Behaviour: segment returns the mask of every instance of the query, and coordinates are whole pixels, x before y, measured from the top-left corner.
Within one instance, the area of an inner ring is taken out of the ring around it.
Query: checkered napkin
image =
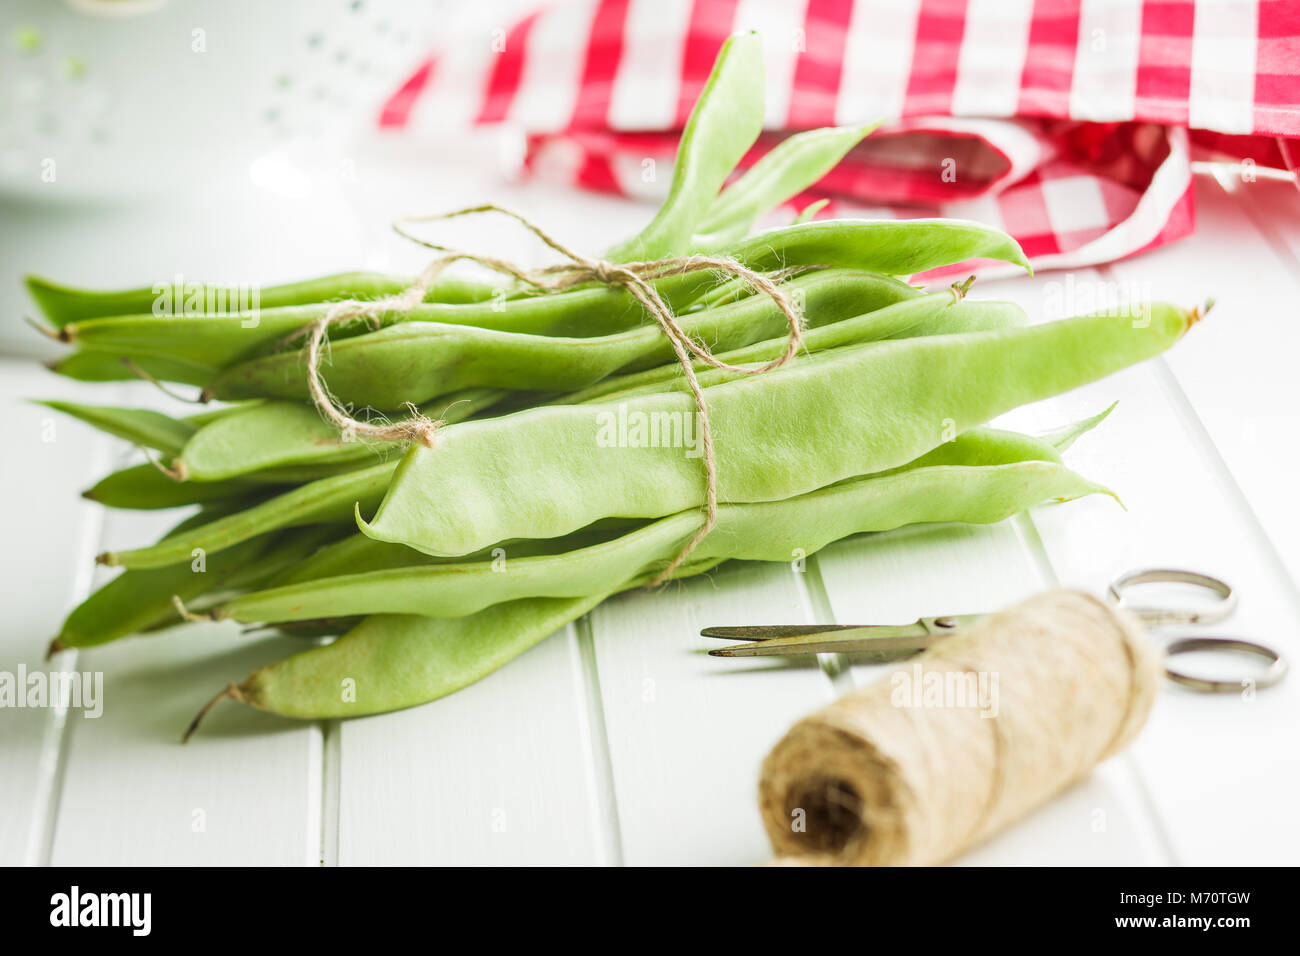
[[[1015,235],[1037,269],[1081,266],[1117,259],[1185,236],[1193,229],[1192,155],[1200,153],[1252,165],[1292,168],[1292,137],[1300,137],[1300,0],[575,0],[548,4],[511,22],[476,29],[445,42],[383,106],[381,126],[446,130],[460,124],[509,123],[527,133],[526,173],[633,196],[661,198],[668,176],[649,174],[671,163],[679,134],[725,37],[736,30],[757,29],[765,39],[767,132],[745,161],[752,163],[789,131],[891,118],[791,207],[829,199],[819,216],[915,217],[940,215],[981,220]]]

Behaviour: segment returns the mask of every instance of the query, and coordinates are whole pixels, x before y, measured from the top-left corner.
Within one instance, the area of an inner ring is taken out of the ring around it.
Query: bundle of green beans
[[[181,419],[146,410],[47,402],[50,406],[150,451],[151,461],[109,474],[85,495],[112,508],[192,508],[158,543],[99,557],[125,570],[71,612],[52,648],[84,647],[165,628],[197,614],[326,638],[229,686],[221,695],[287,716],[313,718],[375,714],[434,700],[485,676],[610,595],[654,580],[703,526],[706,491],[693,400],[668,339],[626,289],[594,284],[552,294],[449,277],[438,279],[418,307],[330,329],[329,388],[345,405],[397,416],[407,403],[446,422],[432,448],[350,441],[309,402],[303,333],[339,300],[389,297],[411,286],[410,278],[351,272],[262,290],[258,312],[203,311],[202,303],[232,290],[204,286],[184,315],[154,315],[154,288],[105,293],[28,280],[53,335],[77,348],[51,367],[75,379],[107,381],[140,376],[199,387],[218,407]],[[1032,326],[1016,304],[967,298],[968,284],[928,291],[908,283],[910,275],[980,257],[1028,266],[1015,240],[994,229],[961,220],[807,221],[750,236],[755,220],[820,178],[873,127],[819,130],[791,137],[738,177],[732,173],[761,130],[763,70],[756,36],[728,40],[683,135],[669,196],[646,230],[605,254],[611,262],[643,262],[707,251],[775,276],[806,322],[801,353],[781,367],[756,375],[695,363],[710,418],[719,497],[716,525],[672,576],[700,575],[728,560],[787,561],[847,536],[921,522],[996,522],[1036,504],[1108,491],[1064,466],[1061,453],[1106,413],[1037,438],[985,425],[1008,410],[1082,385],[1164,351],[1200,314],[1161,303]],[[731,366],[755,368],[783,354],[789,329],[777,302],[739,282],[696,271],[652,280],[685,332]],[[191,570],[196,550],[208,555],[203,573]]]

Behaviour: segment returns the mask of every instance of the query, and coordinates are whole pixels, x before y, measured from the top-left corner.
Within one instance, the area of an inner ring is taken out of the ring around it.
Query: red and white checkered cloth
[[[381,126],[447,129],[460,124],[510,123],[529,134],[525,170],[627,195],[661,197],[668,177],[644,175],[671,162],[682,127],[726,36],[740,29],[757,29],[765,40],[767,133],[745,162],[752,162],[786,131],[896,117],[860,145],[794,206],[819,198],[833,200],[821,215],[952,216],[986,221],[1015,235],[1038,269],[1106,262],[1179,238],[1192,230],[1191,151],[1289,169],[1293,137],[1300,136],[1300,0],[576,0],[547,4],[520,19],[449,38],[384,105]]]

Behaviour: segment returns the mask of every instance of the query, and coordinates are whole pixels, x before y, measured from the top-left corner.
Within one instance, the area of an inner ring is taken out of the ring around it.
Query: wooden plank
[[[622,840],[622,859],[628,865],[731,865],[757,863],[771,856],[757,811],[756,786],[761,759],[792,722],[831,699],[831,682],[813,660],[747,662],[711,658],[698,630],[711,624],[804,623],[814,620],[808,595],[789,565],[733,563],[706,577],[670,585],[667,593],[630,592],[606,602],[590,615]]]
[[[1294,657],[1300,652],[1295,623],[1300,617],[1290,582],[1266,538],[1257,529],[1241,492],[1168,367],[1211,323],[1199,325],[1163,359],[1158,359],[1047,402],[1026,407],[1007,419],[1011,425],[1033,431],[1091,414],[1117,400],[1120,404],[1104,424],[1066,453],[1069,465],[1119,492],[1127,511],[1100,497],[1034,510],[1033,524],[1059,581],[1099,593],[1120,571],[1137,567],[1166,566],[1190,568],[1222,576],[1241,590],[1242,606],[1232,620],[1215,632],[1255,637]],[[1300,825],[1287,808],[1300,776],[1300,684],[1288,681],[1249,700],[1233,695],[1209,697],[1165,686],[1147,727],[1130,750],[1141,798],[1153,808],[1160,842],[1173,863],[1266,865],[1289,859],[1300,839]],[[1060,293],[1019,283],[997,283],[984,294],[1020,298],[1031,311],[1042,311],[1040,295]],[[1051,274],[1036,281],[1064,282],[1063,274]],[[1077,282],[1093,282],[1095,273],[1080,273]],[[1135,269],[1156,254],[1133,259]],[[1250,376],[1224,371],[1236,381]]]
[[[1210,315],[1167,357],[1168,365],[1207,433],[1295,581],[1300,583],[1300,498],[1295,492],[1293,438],[1300,423],[1300,391],[1296,383],[1296,356],[1300,354],[1300,328],[1294,303],[1300,302],[1300,265],[1285,244],[1262,234],[1238,197],[1249,194],[1256,203],[1277,200],[1279,213],[1295,209],[1293,185],[1276,181],[1234,185],[1230,194],[1212,177],[1198,178],[1197,231],[1192,237],[1138,258],[1115,263],[1108,271],[1112,281],[1148,289],[1151,296],[1191,305],[1213,296],[1216,304]]]
[[[186,625],[157,635],[130,638],[77,653],[76,669],[103,674],[104,715],[99,719],[70,718],[52,860],[55,865],[317,865],[320,849],[320,730],[316,724],[287,721],[231,703],[217,707],[187,747],[178,738],[197,709],[226,683],[303,646],[299,640],[242,638],[235,623]],[[112,512],[106,522],[106,546],[140,542],[173,524],[174,515]]]
[[[593,769],[593,740],[588,718],[584,670],[575,627],[569,626],[487,678],[438,702],[398,713],[340,722],[341,752],[339,863],[345,865],[588,865],[608,862],[614,850],[602,817],[600,784]]]
[[[88,591],[99,534],[99,510],[78,495],[107,464],[111,443],[50,410],[27,403],[29,397],[58,393],[85,399],[88,388],[66,387],[37,364],[6,359],[0,361],[0,438],[7,450],[4,467],[0,471],[0,497],[6,502],[5,545],[0,551],[0,600],[6,610],[0,636],[0,670],[16,680],[22,667],[29,673],[51,671],[43,656],[66,611]],[[43,863],[57,773],[62,716],[55,708],[0,708],[0,786],[0,865]]]

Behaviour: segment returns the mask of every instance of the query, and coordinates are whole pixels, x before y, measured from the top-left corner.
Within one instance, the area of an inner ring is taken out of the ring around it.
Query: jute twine
[[[787,363],[801,347],[803,325],[801,317],[774,278],[755,271],[731,257],[695,255],[622,263],[589,258],[569,249],[525,217],[497,205],[485,204],[425,217],[407,217],[394,222],[394,229],[403,237],[441,253],[408,288],[394,296],[368,301],[346,300],[335,303],[320,318],[294,337],[306,335],[307,385],[313,402],[323,417],[344,432],[359,439],[386,442],[416,442],[432,448],[437,431],[445,422],[430,420],[409,403],[410,418],[396,422],[379,424],[358,420],[331,394],[321,376],[320,365],[330,327],[361,320],[377,327],[385,314],[406,314],[420,305],[440,274],[455,261],[474,262],[543,293],[559,293],[591,282],[625,289],[659,325],[670,342],[685,375],[699,418],[702,455],[706,481],[706,513],[704,525],[649,586],[665,582],[716,525],[718,505],[717,468],[707,404],[696,375],[693,358],[721,370],[747,375],[764,373]],[[659,278],[702,271],[720,272],[739,278],[755,291],[771,298],[789,322],[790,330],[785,349],[779,357],[761,366],[736,366],[717,359],[708,348],[692,339],[680,326],[673,312],[651,283]],[[453,249],[413,235],[403,225],[438,221],[484,213],[499,213],[516,221],[568,261],[536,269],[524,269],[503,259]]]
[[[883,680],[845,697],[797,723],[764,760],[759,788],[761,815],[777,855],[839,865],[924,865],[944,862],[1004,828],[1087,774],[1097,763],[1124,748],[1145,724],[1160,681],[1158,657],[1136,618],[1087,594],[1059,590],[1039,595],[946,640],[913,661],[898,664]],[[913,680],[915,662],[926,675],[997,674],[996,716],[984,717],[977,707],[900,705],[896,689],[901,679]]]

